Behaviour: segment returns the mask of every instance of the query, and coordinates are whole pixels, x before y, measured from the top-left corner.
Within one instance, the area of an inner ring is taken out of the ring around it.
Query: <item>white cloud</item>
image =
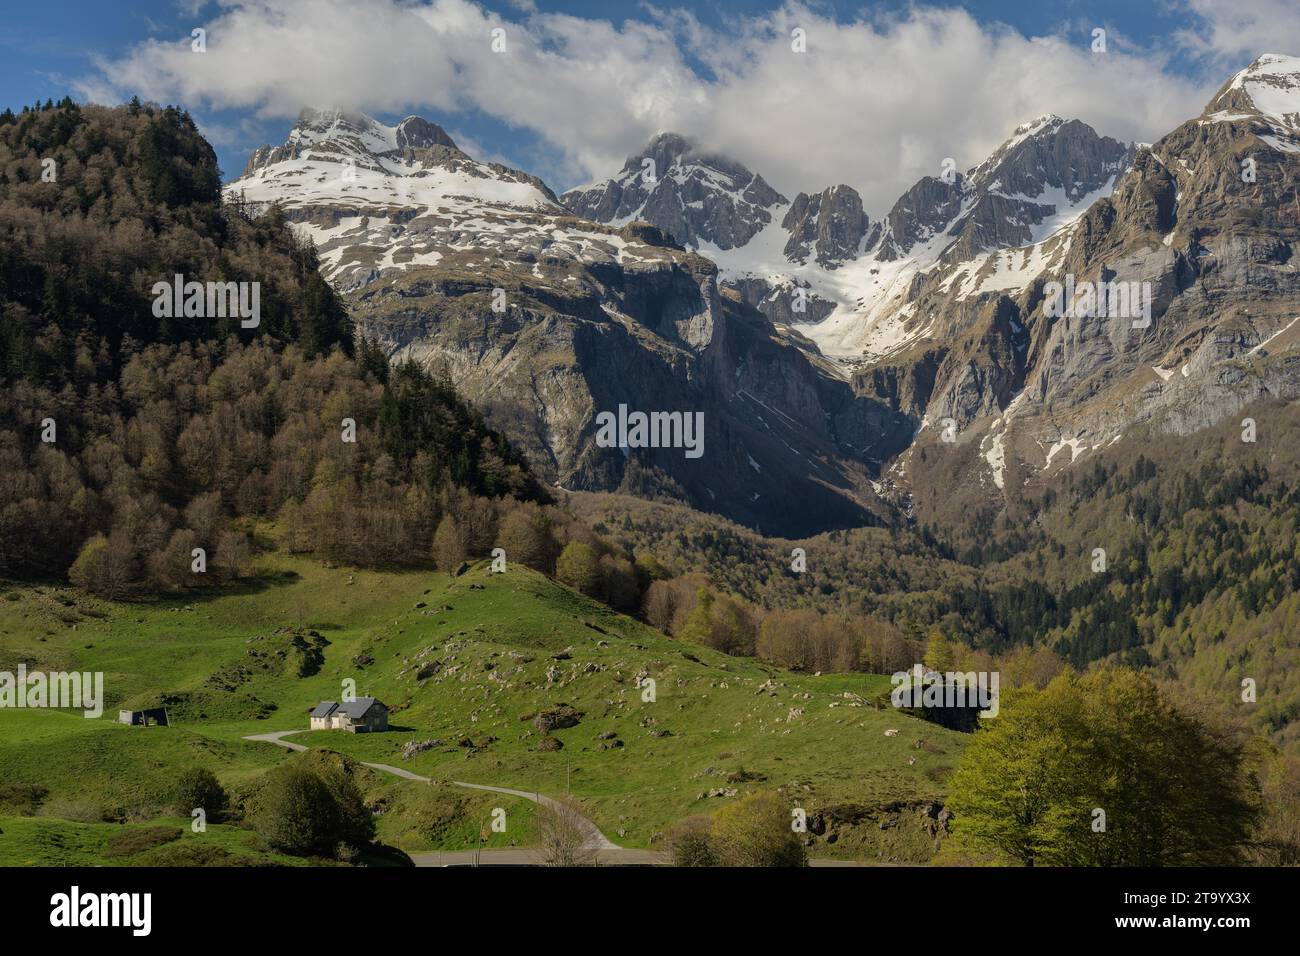
[[[921,174],[938,175],[944,157],[953,157],[963,169],[981,161],[1022,122],[1048,112],[1084,120],[1102,132],[1126,139],[1152,139],[1200,111],[1209,90],[1163,73],[1161,60],[1115,51],[1094,55],[1087,44],[1054,37],[1026,38],[1007,27],[981,25],[962,10],[914,8],[901,18],[839,25],[798,8],[786,8],[767,18],[749,23],[739,40],[713,36],[697,40],[697,50],[717,73],[708,120],[725,151],[744,157],[763,151],[772,179],[780,186],[846,181],[860,190],[869,209],[880,213]],[[807,54],[792,54],[788,37],[797,25],[807,30]]]
[[[844,181],[858,188],[869,211],[879,216],[918,176],[935,173],[947,155],[964,167],[978,163],[1022,121],[1049,112],[1082,119],[1104,133],[1127,139],[1154,139],[1197,112],[1226,75],[1194,82],[1170,72],[1164,56],[1116,39],[1106,54],[1092,54],[1085,39],[1068,42],[1060,36],[1026,37],[1008,27],[980,23],[960,9],[915,7],[895,17],[841,23],[796,4],[733,24],[726,33],[707,28],[687,12],[660,8],[622,24],[537,11],[525,1],[505,20],[466,0],[224,0],[207,27],[208,53],[191,53],[188,41],[144,41],[82,84],[83,96],[121,100],[133,94],[199,109],[240,109],[262,117],[294,117],[302,105],[330,105],[384,113],[418,112],[453,126],[458,111],[475,109],[539,136],[559,153],[557,188],[610,175],[654,133],[674,129],[742,161],[789,195]],[[1204,43],[1216,49],[1253,42],[1254,34],[1229,16]],[[796,25],[807,31],[807,53],[791,52],[789,34]],[[490,30],[505,27],[507,52],[492,52]],[[1190,0],[1202,15],[1229,8],[1217,0]]]
[[[1184,48],[1204,57],[1216,69],[1238,69],[1262,53],[1300,53],[1300,4],[1289,0],[1182,0],[1180,8],[1194,14],[1198,20],[1177,33],[1177,39]]]

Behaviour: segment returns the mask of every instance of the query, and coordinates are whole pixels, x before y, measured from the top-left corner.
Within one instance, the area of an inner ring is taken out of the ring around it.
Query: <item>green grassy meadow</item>
[[[454,849],[478,844],[482,823],[498,805],[507,812],[507,833],[490,833],[489,846],[527,843],[532,804],[524,799],[437,785],[451,780],[576,796],[609,838],[626,847],[650,847],[669,824],[689,814],[717,810],[735,792],[780,788],[794,807],[872,806],[940,798],[963,745],[962,735],[871,704],[890,687],[884,675],[802,675],[681,643],[520,566],[493,575],[481,564],[457,579],[430,571],[370,572],[328,567],[313,559],[268,555],[241,585],[140,602],[107,602],[59,587],[0,586],[0,669],[104,671],[105,715],[96,721],[68,711],[0,710],[0,782],[46,788],[37,816],[0,822],[0,862],[15,863],[43,826],[62,819],[79,825],[65,834],[69,846],[93,848],[100,828],[161,819],[179,771],[205,765],[236,795],[291,754],[273,744],[243,740],[249,734],[301,729],[291,740],[430,776],[433,786],[367,771],[363,783],[383,840],[407,850]],[[307,732],[307,711],[322,699],[339,699],[347,682],[391,707],[389,733]],[[142,728],[113,723],[118,708],[168,705],[174,726]],[[577,725],[544,734],[533,725],[534,714],[563,705],[582,713]],[[436,743],[407,760],[401,752],[411,740]],[[652,702],[638,680],[654,680]]]

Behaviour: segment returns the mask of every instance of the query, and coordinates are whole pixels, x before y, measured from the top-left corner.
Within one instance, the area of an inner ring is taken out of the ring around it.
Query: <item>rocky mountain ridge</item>
[[[280,205],[319,245],[328,275],[349,296],[364,330],[391,351],[442,369],[520,442],[541,474],[562,487],[671,496],[767,530],[801,532],[969,499],[1001,501],[1139,427],[1188,434],[1264,395],[1291,395],[1300,376],[1289,350],[1300,335],[1296,265],[1296,183],[1300,136],[1300,60],[1268,54],[1229,80],[1202,113],[1148,147],[1120,143],[1076,121],[1048,115],[1025,124],[977,167],[922,178],[876,221],[846,184],[786,198],[741,164],[702,152],[678,135],[659,135],[607,182],[556,196],[533,176],[468,158],[438,126],[411,117],[391,129],[366,118],[308,111],[284,145],[259,150],[231,191]],[[705,411],[707,464],[690,465],[663,450],[602,449],[594,443],[593,416],[623,402],[634,408]],[[1119,283],[1149,307],[1149,319],[1053,309],[1051,290],[1067,281],[1070,289]],[[345,184],[334,174],[351,163],[356,177]],[[508,307],[494,312],[492,295],[504,291]],[[949,449],[939,456],[915,454],[932,444]]]
[[[318,247],[327,277],[346,295],[361,332],[397,358],[411,358],[441,372],[515,440],[541,476],[562,489],[618,489],[674,497],[778,534],[876,521],[889,512],[873,491],[873,475],[903,436],[882,404],[857,395],[830,364],[717,283],[717,266],[644,221],[612,226],[577,217],[556,203],[548,190],[522,172],[473,161],[440,133],[425,136],[428,145],[401,144],[401,129],[418,129],[410,119],[392,128],[363,117],[307,110],[283,146],[258,150],[246,176],[226,187],[228,194],[261,203],[275,202]],[[706,454],[694,461],[679,448],[602,447],[597,441],[596,415],[622,406],[645,412],[704,412]],[[761,181],[735,173],[749,196],[762,194]]]

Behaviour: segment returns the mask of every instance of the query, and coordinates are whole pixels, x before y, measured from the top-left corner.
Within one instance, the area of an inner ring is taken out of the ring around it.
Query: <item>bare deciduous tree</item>
[[[569,796],[556,799],[544,799],[539,801],[535,817],[535,849],[542,865],[558,867],[587,866],[598,865],[597,848],[594,844],[592,826],[582,814],[579,805]]]

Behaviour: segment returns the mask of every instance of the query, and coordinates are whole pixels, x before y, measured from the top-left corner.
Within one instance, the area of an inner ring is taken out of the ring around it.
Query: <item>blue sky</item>
[[[188,107],[216,147],[226,178],[238,175],[253,147],[283,140],[299,105],[356,107],[389,122],[414,111],[444,125],[472,153],[533,171],[559,189],[611,174],[651,134],[670,127],[738,158],[786,191],[851,181],[870,203],[952,155],[961,165],[977,162],[1019,122],[1048,111],[1079,117],[1106,133],[1129,139],[1152,139],[1198,112],[1210,92],[1260,52],[1300,53],[1300,5],[1288,0],[1257,0],[1245,11],[1239,0],[1051,0],[1030,3],[976,0],[959,4],[817,2],[798,4],[737,0],[650,4],[585,0],[163,0],[113,4],[95,0],[48,0],[8,5],[0,27],[0,91],[11,108],[64,95],[110,103],[134,95]],[[500,24],[512,45],[505,57],[488,54],[487,30]],[[208,30],[208,51],[201,60],[189,52],[188,34],[197,25]],[[806,56],[790,57],[791,25],[807,29]],[[1089,50],[1093,28],[1107,29],[1109,49],[1103,58]]]

